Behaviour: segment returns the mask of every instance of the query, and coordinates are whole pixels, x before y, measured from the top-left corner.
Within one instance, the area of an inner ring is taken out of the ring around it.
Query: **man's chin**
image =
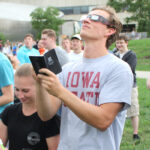
[[[85,34],[87,33],[81,32],[80,31],[80,35],[83,40],[85,39],[87,35]]]

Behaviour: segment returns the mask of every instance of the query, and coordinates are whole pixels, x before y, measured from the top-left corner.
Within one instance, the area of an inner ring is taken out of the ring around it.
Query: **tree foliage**
[[[0,41],[2,41],[3,45],[5,43],[6,39],[5,35],[2,33],[0,33]]]
[[[117,12],[121,12],[126,11],[132,13],[132,16],[126,18],[126,22],[134,21],[138,22],[138,26],[137,30],[140,32],[141,32],[145,31],[150,33],[150,0],[109,0],[107,4],[107,5],[111,6],[115,8]]]
[[[37,32],[38,30],[37,37],[38,38],[40,38],[41,32],[42,30],[47,28],[52,29],[56,31],[56,34],[59,30],[59,26],[64,23],[63,19],[62,19],[58,17],[59,15],[59,10],[53,7],[47,7],[46,9],[44,8],[38,8],[33,11],[30,15],[32,17],[31,24],[32,22],[32,26]]]

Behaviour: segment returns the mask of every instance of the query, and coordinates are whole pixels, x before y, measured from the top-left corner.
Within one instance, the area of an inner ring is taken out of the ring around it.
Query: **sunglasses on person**
[[[84,16],[85,17],[80,20],[83,21],[87,18],[88,18],[92,21],[96,22],[100,22],[105,25],[110,26],[111,24],[107,19],[100,15],[96,15],[94,14],[90,15]]]

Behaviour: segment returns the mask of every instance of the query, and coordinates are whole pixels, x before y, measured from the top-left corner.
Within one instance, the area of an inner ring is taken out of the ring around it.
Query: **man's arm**
[[[48,138],[46,138],[47,146],[48,146],[48,150],[57,150],[57,149],[59,142],[60,136],[58,135]]]
[[[150,78],[148,78],[147,81],[147,88],[150,89]]]
[[[8,139],[8,132],[7,127],[0,119],[0,138],[2,141],[4,146],[6,146]]]
[[[52,118],[57,112],[61,104],[61,102],[58,98],[51,95],[40,85],[39,81],[37,81],[36,86],[36,101],[37,111],[40,118],[44,121],[46,121]]]
[[[106,130],[111,124],[120,110],[122,109],[123,105],[123,103],[108,103],[98,106],[93,105],[85,102],[80,99],[65,88],[62,86],[57,77],[55,74],[46,69],[41,69],[40,71],[47,74],[49,76],[46,76],[39,74],[38,77],[41,81],[41,85],[52,95],[62,100],[66,106],[70,108],[79,118],[98,129],[102,130]],[[55,101],[55,99],[51,98],[51,101]],[[48,105],[52,105],[50,103],[48,104],[47,102],[47,106]],[[49,107],[50,110],[50,107],[48,106],[47,107],[47,108]]]
[[[1,89],[2,93],[2,96],[0,96],[0,106],[7,104],[13,101],[14,99],[14,94],[13,85],[10,85],[6,86]]]
[[[97,128],[104,131],[105,130],[111,125],[115,118],[118,113],[122,109],[123,105],[123,103],[109,103],[103,104],[99,106],[93,105],[83,101],[66,89],[64,87],[58,96],[63,101],[65,105],[71,109],[80,119],[93,126],[96,128]]]

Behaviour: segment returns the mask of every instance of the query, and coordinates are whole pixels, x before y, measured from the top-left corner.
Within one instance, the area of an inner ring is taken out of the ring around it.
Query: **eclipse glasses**
[[[109,26],[107,25],[112,25],[107,19],[100,15],[91,14],[86,16],[81,17],[81,19],[79,20],[83,21],[87,18],[88,18],[92,21],[97,22],[101,22],[103,24]]]

